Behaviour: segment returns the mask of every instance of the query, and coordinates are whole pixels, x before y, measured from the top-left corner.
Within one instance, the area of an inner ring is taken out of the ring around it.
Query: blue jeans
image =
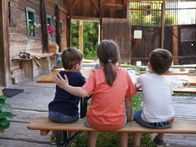
[[[63,123],[67,123],[75,121],[79,119],[79,114],[71,116],[56,112],[52,111],[49,111],[49,116],[48,116],[50,120],[54,121],[55,122]]]
[[[155,129],[164,129],[169,128],[173,125],[169,122],[171,121],[161,122],[157,122],[153,123],[147,122],[143,120],[142,119],[141,117],[142,111],[138,111],[140,112],[136,112],[134,116],[134,120],[139,124],[144,127]]]

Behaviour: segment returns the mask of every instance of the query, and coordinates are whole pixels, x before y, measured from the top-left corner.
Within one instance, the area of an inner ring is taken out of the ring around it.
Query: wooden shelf
[[[33,82],[34,76],[34,63],[39,68],[40,74],[48,74],[50,72],[51,64],[50,57],[52,57],[56,54],[52,53],[41,53],[33,52],[29,52],[29,53],[31,57],[32,58],[24,58],[16,57],[12,59],[13,62],[17,62],[18,63],[20,68],[23,69],[25,78],[28,79],[32,80]]]

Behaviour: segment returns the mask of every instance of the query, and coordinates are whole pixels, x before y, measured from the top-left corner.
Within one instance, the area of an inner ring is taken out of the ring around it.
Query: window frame
[[[29,19],[29,12],[32,13],[33,13],[34,17],[33,23],[34,21],[33,26],[35,30],[36,16],[35,9],[28,7],[26,7],[26,22],[27,30],[27,34],[28,38],[35,38],[35,31],[34,29],[33,35],[29,35],[29,24],[30,26]]]

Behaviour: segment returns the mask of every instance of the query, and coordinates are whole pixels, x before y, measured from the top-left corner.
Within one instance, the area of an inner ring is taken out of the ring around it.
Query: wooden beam
[[[100,0],[100,8],[99,6],[100,11],[99,16],[100,30],[100,42],[103,38],[103,26],[102,22],[104,10],[103,5],[104,7],[104,0]]]
[[[59,5],[58,6],[61,12],[65,13],[66,15],[68,12],[68,11]]]
[[[123,4],[124,8],[123,10],[123,14],[128,20],[129,7],[129,5],[128,0],[123,0]]]
[[[79,49],[83,54],[83,28],[84,30],[83,24],[83,20],[80,20],[79,23]]]
[[[67,16],[67,25],[66,29],[67,28],[66,32],[67,34],[66,33],[67,39],[67,47],[70,47],[71,45],[71,17],[69,16]]]
[[[7,86],[11,84],[10,68],[10,64],[9,47],[9,42],[8,25],[9,27],[8,18],[9,18],[8,15],[9,14],[8,9],[8,0],[0,0],[0,85],[3,86]]]
[[[71,45],[71,16],[72,16],[71,12],[72,14],[71,9],[71,1],[68,1],[68,10],[67,19],[66,23],[67,21],[66,27],[67,25],[66,30],[67,43],[67,47],[70,47]]]
[[[46,20],[47,20],[46,17],[46,13],[45,0],[40,0],[40,15],[41,25],[42,39],[42,46],[43,52],[48,52],[48,28]]]
[[[179,59],[177,57],[179,56],[178,53],[179,52],[178,45],[178,37],[179,39],[178,32],[178,26],[173,26],[172,31],[173,32],[172,35],[173,33],[172,37],[172,41],[173,53],[172,51],[173,57],[176,57],[176,58],[173,59],[173,63],[176,64],[180,63],[179,62]]]
[[[55,8],[56,24],[56,42],[59,47],[59,51],[61,51],[61,38],[60,25],[60,11],[58,5],[56,5]]]
[[[160,1],[164,1],[173,2],[177,2],[179,0],[127,0],[130,2],[149,2]],[[183,1],[188,1],[186,0],[180,0]]]
[[[164,48],[164,44],[165,30],[165,2],[162,3],[161,16],[161,48]]]
[[[123,9],[124,7],[124,5],[122,4],[116,4],[106,3],[105,2],[104,7],[109,7],[115,9]]]

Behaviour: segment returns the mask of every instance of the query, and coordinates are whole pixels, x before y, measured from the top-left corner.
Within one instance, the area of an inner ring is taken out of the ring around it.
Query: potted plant
[[[35,26],[33,25],[29,25],[28,31],[29,35],[30,36],[34,36],[35,34]]]

